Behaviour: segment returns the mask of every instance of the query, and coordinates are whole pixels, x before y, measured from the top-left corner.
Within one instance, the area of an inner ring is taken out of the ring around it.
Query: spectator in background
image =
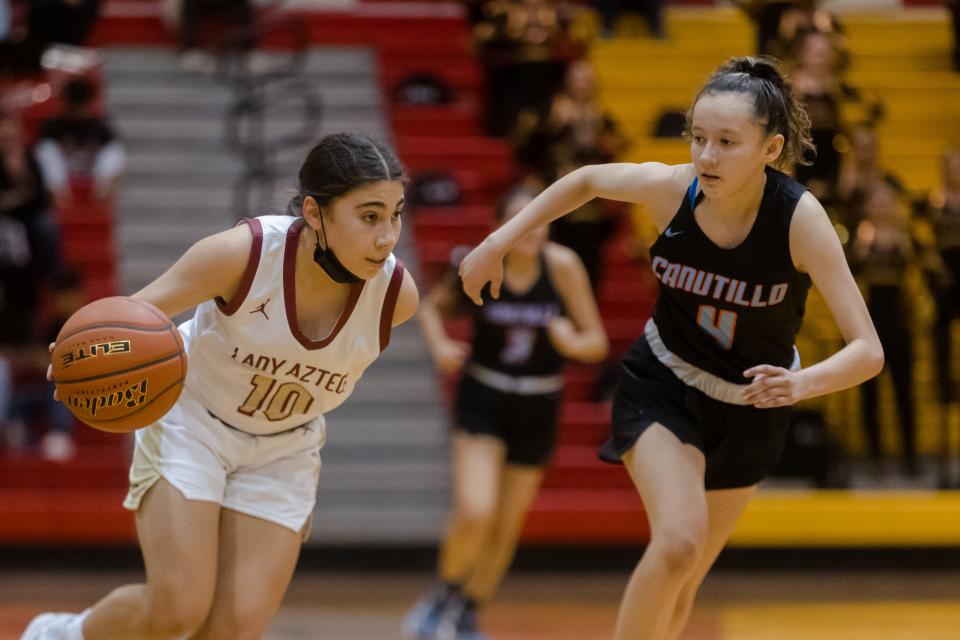
[[[49,316],[29,343],[18,346],[13,359],[5,361],[5,370],[0,370],[0,391],[0,411],[6,406],[6,413],[0,415],[0,419],[7,423],[8,443],[24,448],[33,445],[39,435],[36,426],[46,424],[48,430],[39,441],[39,453],[45,460],[64,461],[74,456],[75,447],[71,434],[74,423],[73,417],[67,406],[53,398],[54,384],[44,376],[50,360],[48,345],[53,342],[66,320],[85,303],[85,295],[79,274],[66,268],[54,277]],[[17,371],[17,383],[13,383],[11,374],[14,367]]]
[[[757,51],[759,55],[769,55],[782,59],[788,57],[793,43],[801,32],[814,31],[837,34],[842,33],[842,28],[834,15],[827,11],[819,8],[819,0],[734,0],[734,4],[747,13],[757,27]]]
[[[29,37],[41,43],[44,50],[51,42],[80,46],[85,44],[88,36],[99,15],[100,7],[100,0],[31,0],[28,24]]]
[[[593,4],[602,19],[602,38],[613,38],[616,34],[616,22],[624,13],[634,12],[641,16],[647,25],[650,35],[655,38],[662,39],[666,37],[662,7],[662,0],[594,0]]]
[[[867,123],[860,123],[854,127],[849,136],[850,150],[843,162],[838,181],[836,197],[839,208],[839,221],[849,229],[854,229],[859,221],[858,216],[862,213],[864,196],[882,181],[892,185],[901,194],[904,190],[903,183],[896,175],[884,167],[880,160],[878,135],[876,128]]]
[[[61,116],[49,119],[42,124],[39,141],[34,152],[42,168],[46,187],[53,195],[59,206],[67,206],[72,199],[70,180],[78,177],[90,180],[93,198],[104,201],[114,195],[118,181],[126,166],[126,153],[109,124],[96,112],[96,85],[83,78],[73,78],[65,84],[63,92],[64,112]]]
[[[25,226],[21,221],[0,213],[0,445],[4,445],[8,451],[18,452],[26,446],[27,435],[22,425],[14,425],[11,419],[11,409],[14,375],[22,360],[22,348],[29,340],[35,316],[37,296],[31,273],[32,256]],[[0,188],[0,204],[8,193]],[[2,134],[2,122],[0,122],[0,134]]]
[[[254,20],[254,11],[250,0],[181,0],[175,20],[179,29],[181,56],[181,65],[186,71],[205,72],[212,72],[215,64],[214,58],[202,49],[211,49],[210,42],[204,39],[204,32],[208,30],[221,30],[225,28],[229,31],[217,33],[223,43],[233,35],[229,30],[248,31]]]
[[[831,34],[818,31],[804,31],[797,38],[792,57],[794,68],[791,78],[795,92],[803,102],[811,119],[811,136],[816,149],[816,157],[810,166],[797,166],[796,178],[810,189],[817,199],[827,204],[833,203],[840,169],[840,148],[843,144],[838,138],[843,134],[842,103],[856,98],[855,92],[843,82],[839,41]]]
[[[99,15],[99,0],[21,0],[0,0],[0,31],[5,31],[0,37],[0,73],[16,75],[34,75],[41,71],[41,59],[46,49],[53,43],[59,43],[77,46],[83,45]],[[18,3],[24,11],[17,10]],[[22,15],[25,19],[13,19]]]
[[[526,109],[543,113],[549,106],[551,98],[561,84],[568,61],[579,57],[580,47],[571,37],[568,31],[570,9],[564,4],[548,0],[490,0],[483,5],[484,19],[474,27],[474,35],[486,79],[485,128],[489,136],[506,136],[513,130],[518,114]]]
[[[60,259],[59,244],[59,232],[50,207],[50,199],[46,190],[39,165],[24,144],[20,120],[14,115],[0,113],[0,223],[3,227],[3,241],[7,246],[7,256],[0,282],[4,294],[0,310],[0,323],[10,329],[16,324],[16,336],[28,339],[38,301],[38,291],[45,279],[57,271]]]
[[[55,246],[55,239],[45,235],[49,218],[49,202],[38,167],[33,157],[24,146],[19,118],[10,114],[0,113],[0,387],[0,425],[3,438],[11,450],[25,447],[26,435],[22,427],[18,430],[10,423],[11,397],[11,380],[29,355],[23,348],[31,342],[44,275],[47,271],[50,250]]]
[[[598,99],[595,73],[587,61],[579,60],[569,64],[562,89],[555,94],[545,115],[530,110],[521,114],[513,137],[518,161],[530,169],[542,188],[581,166],[614,162],[630,145],[610,114],[602,109]],[[616,214],[621,210],[607,202],[594,200],[572,213],[554,222],[551,233],[553,240],[575,250],[586,267],[595,289],[601,277],[601,262],[603,246],[614,230]]]
[[[913,349],[910,323],[913,310],[907,286],[908,268],[918,265],[909,228],[909,215],[906,207],[899,199],[896,187],[882,180],[864,194],[862,218],[856,229],[850,252],[852,270],[863,287],[868,308],[884,350],[885,358],[884,369],[891,373],[899,419],[898,423],[901,438],[903,470],[910,476],[918,473],[916,449],[914,396],[912,381],[913,373]],[[882,456],[878,411],[877,379],[873,378],[863,383],[861,396],[863,419],[871,460],[879,462]]]
[[[952,359],[953,347],[951,337],[952,323],[960,317],[960,147],[956,147],[943,154],[943,187],[931,195],[929,204],[934,232],[934,241],[940,260],[931,280],[937,307],[936,323],[934,328],[936,375],[938,381],[940,401],[945,405],[957,402],[956,384],[952,372]]]

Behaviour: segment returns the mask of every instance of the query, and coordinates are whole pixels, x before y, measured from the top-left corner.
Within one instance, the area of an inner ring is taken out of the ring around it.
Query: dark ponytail
[[[406,182],[407,178],[404,168],[390,147],[378,139],[364,134],[350,133],[340,133],[326,136],[319,141],[308,154],[298,174],[298,192],[291,200],[288,206],[288,214],[296,216],[301,216],[304,198],[309,195],[314,198],[320,207],[325,207],[333,200],[364,184],[384,180]]]
[[[782,166],[795,163],[809,166],[815,156],[815,149],[810,136],[811,121],[802,102],[795,96],[776,59],[765,56],[745,56],[730,59],[718,68],[696,96],[693,106],[705,95],[719,93],[738,93],[750,95],[754,100],[755,113],[767,135],[778,133],[784,136],[784,147],[777,164]],[[693,107],[687,112],[686,125],[688,135],[691,124]]]

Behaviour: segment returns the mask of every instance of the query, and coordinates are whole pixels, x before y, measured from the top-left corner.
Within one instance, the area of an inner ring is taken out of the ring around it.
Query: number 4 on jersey
[[[732,347],[737,319],[737,313],[732,311],[720,310],[713,306],[707,305],[699,305],[697,313],[697,320],[700,327],[714,338],[725,350],[730,350]]]

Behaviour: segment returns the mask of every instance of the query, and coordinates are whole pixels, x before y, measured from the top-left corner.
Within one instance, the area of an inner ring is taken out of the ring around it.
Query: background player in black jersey
[[[883,351],[833,228],[821,204],[797,182],[772,167],[801,159],[810,146],[809,119],[772,59],[747,57],[732,59],[718,69],[697,95],[687,119],[692,164],[672,166],[654,163],[584,166],[556,182],[464,259],[460,268],[464,290],[478,304],[484,304],[479,291],[490,281],[493,298],[500,294],[503,255],[530,231],[598,197],[644,204],[662,233],[651,248],[652,265],[661,285],[654,317],[622,361],[613,408],[613,436],[601,452],[605,458],[622,458],[646,506],[652,538],[625,591],[616,628],[616,640],[675,638],[682,632],[699,586],[761,480],[781,453],[788,425],[790,404],[850,387],[877,375],[883,365]],[[800,369],[793,345],[811,280],[822,294],[847,344],[825,361]]]
[[[572,250],[547,241],[547,226],[542,226],[523,236],[505,256],[504,288],[496,301],[484,291],[485,306],[475,308],[463,294],[453,271],[432,289],[421,305],[420,319],[436,366],[444,373],[463,372],[457,393],[453,445],[455,508],[439,557],[439,584],[419,601],[404,622],[405,633],[416,637],[480,640],[485,637],[476,630],[475,607],[490,600],[511,562],[527,510],[535,496],[553,449],[563,382],[562,371],[564,359],[596,363],[606,356],[608,344],[584,265]],[[460,313],[472,314],[474,331],[471,345],[451,338],[445,330],[442,319]],[[520,187],[506,196],[498,211],[498,220],[509,219],[532,201],[535,193]]]

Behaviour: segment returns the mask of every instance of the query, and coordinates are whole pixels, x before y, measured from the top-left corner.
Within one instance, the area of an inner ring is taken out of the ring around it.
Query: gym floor
[[[892,566],[887,570],[786,571],[718,569],[708,577],[683,640],[955,640],[960,637],[960,570],[905,571]],[[429,573],[408,571],[364,572],[302,570],[296,576],[281,610],[266,636],[267,640],[399,640],[400,619],[431,580]],[[628,576],[628,571],[545,571],[523,570],[509,575],[495,603],[482,612],[481,623],[492,640],[605,640],[611,637],[620,595]],[[131,571],[33,571],[0,569],[0,640],[16,640],[31,616],[45,610],[80,610],[117,585],[138,580],[141,574]]]

